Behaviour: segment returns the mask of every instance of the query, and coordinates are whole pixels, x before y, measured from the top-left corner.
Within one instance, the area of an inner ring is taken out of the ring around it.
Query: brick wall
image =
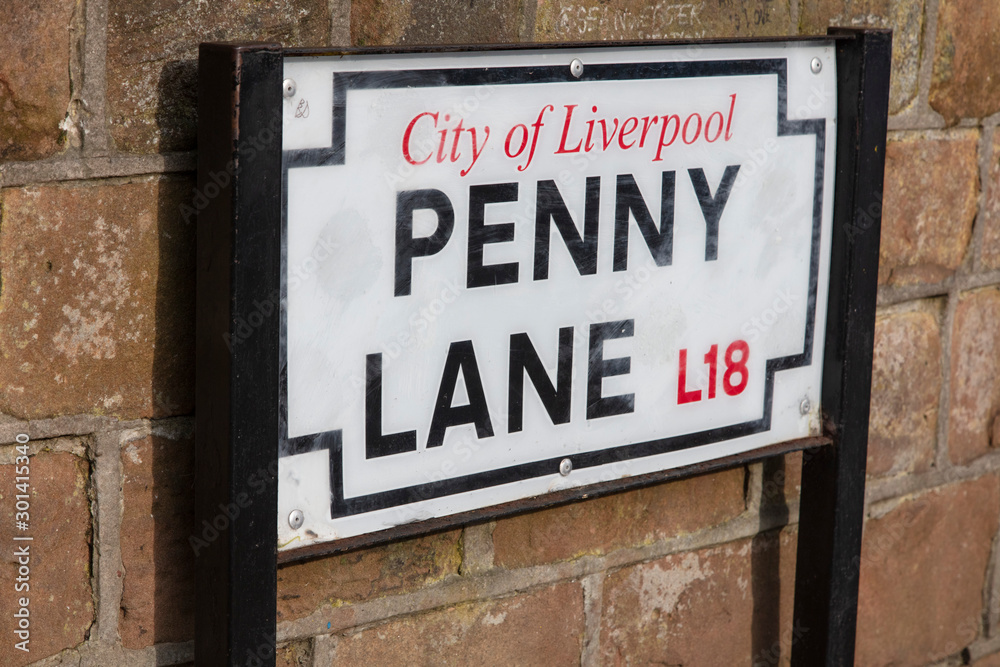
[[[448,43],[776,35],[824,32],[827,25],[891,27],[895,30],[866,512],[857,647],[858,665],[1000,665],[1000,452],[1000,86],[1000,4],[975,0],[657,0],[157,0],[0,0],[0,427],[0,664],[181,665],[193,659],[192,508],[193,430],[193,223],[178,212],[191,196],[194,176],[196,47],[203,40],[277,40],[287,45]],[[278,665],[437,664],[786,664],[792,644],[809,629],[791,625],[800,455],[281,568],[278,574]],[[33,533],[31,653],[13,649],[15,436],[30,435]]]

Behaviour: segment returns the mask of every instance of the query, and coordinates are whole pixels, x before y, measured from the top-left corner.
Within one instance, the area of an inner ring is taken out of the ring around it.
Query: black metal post
[[[837,156],[830,287],[823,374],[822,401],[825,426],[835,445],[804,456],[800,510],[794,612],[794,623],[800,638],[792,646],[792,666],[800,667],[853,665],[855,645],[872,364],[891,51],[891,31],[831,29],[830,35],[854,35],[854,40],[837,40],[838,99]]]
[[[198,210],[196,388],[196,529],[189,542],[196,555],[197,598],[195,653],[197,665],[275,665],[276,546],[278,407],[278,304],[263,302],[278,294],[280,262],[281,112],[282,53],[279,45],[201,45],[199,67],[198,187],[191,203]]]

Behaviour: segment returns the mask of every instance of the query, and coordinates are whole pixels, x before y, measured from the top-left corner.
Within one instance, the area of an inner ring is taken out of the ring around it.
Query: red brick
[[[674,555],[607,574],[604,585],[601,627],[601,664],[629,666],[654,664],[716,667],[720,665],[787,664],[795,635],[791,621],[796,543],[794,529],[777,534],[773,533],[698,551]]]
[[[947,123],[952,124],[962,117],[982,118],[1000,111],[1000,76],[995,65],[1000,59],[1000,4],[978,0],[940,0],[938,14],[933,73],[929,99],[930,105],[944,117]]]
[[[720,524],[739,515],[745,508],[743,470],[737,469],[571,504],[499,520],[493,532],[495,565],[514,568],[574,558],[586,554],[601,554],[620,548],[642,545]]]
[[[475,2],[460,0],[353,0],[350,11],[352,43],[361,46],[399,44],[443,44],[506,43],[518,41],[521,24],[521,3],[517,0],[486,0]]]
[[[172,437],[153,435],[127,444],[122,451],[124,509],[121,526],[121,545],[123,569],[123,590],[119,626],[122,643],[126,648],[137,649],[157,643],[187,641],[194,637],[195,593],[193,575],[195,561],[188,539],[194,526],[194,442],[191,436]]]
[[[989,182],[987,192],[987,201],[983,212],[984,230],[981,242],[981,262],[984,269],[1000,269],[1000,132],[994,130],[992,138],[992,155],[989,174]]]
[[[0,643],[0,664],[13,666],[26,665],[80,644],[86,639],[94,618],[91,583],[91,516],[88,497],[89,467],[86,460],[69,452],[54,452],[43,449],[49,442],[30,443],[29,482],[30,486],[29,531],[15,531],[15,495],[22,492],[15,487],[17,472],[13,464],[16,453],[13,447],[5,448],[0,473],[0,505],[3,509],[0,536],[5,548],[4,567],[5,594],[0,597],[0,615],[4,620],[4,641]],[[15,649],[12,617],[22,596],[29,599],[30,625],[30,654]],[[28,545],[30,552],[28,591],[15,592],[15,579],[18,575],[13,553],[20,545]],[[82,452],[85,443],[78,441],[62,441]],[[33,537],[32,541],[14,542],[14,535]]]
[[[788,3],[762,0],[674,3],[648,3],[641,0],[538,0],[535,34],[535,41],[571,41],[660,39],[784,35],[793,33]]]
[[[979,192],[979,169],[977,161],[978,130],[956,130],[951,132],[906,134],[889,142],[887,148],[879,275],[879,283],[905,284],[938,282],[951,275],[963,260],[972,232],[972,225],[977,212]]]
[[[471,665],[500,665],[539,666],[579,664],[584,632],[583,593],[578,583],[563,583],[504,599],[458,605],[443,610],[395,620],[339,638],[332,666],[377,665],[381,667],[420,665],[460,666]]]
[[[950,485],[905,499],[886,515],[866,521],[861,558],[861,580],[858,615],[857,664],[862,666],[928,664],[957,652],[976,638],[982,613],[984,584],[994,537],[997,531],[1000,494],[996,477],[991,475],[976,480]]]
[[[966,463],[999,445],[997,430],[1000,426],[1000,289],[988,288],[961,295],[954,317],[952,340],[948,444],[951,460],[957,463]]]
[[[110,0],[108,18],[107,92],[111,134],[117,149],[130,152],[144,152],[189,150],[195,148],[197,85],[197,50],[199,42],[238,41],[278,42],[286,46],[324,46],[329,40],[330,16],[328,0],[214,0],[207,2],[200,0]]]
[[[800,32],[807,34],[825,34],[828,26],[886,28],[893,29],[892,50],[892,73],[890,85],[890,113],[897,113],[905,109],[916,98],[921,52],[921,39],[924,26],[924,0],[801,0],[800,17]]]
[[[880,315],[876,320],[867,470],[869,477],[928,471],[934,459],[941,378],[941,344],[936,303],[922,303],[917,309]]]
[[[0,160],[30,160],[49,156],[59,151],[63,144],[59,125],[66,115],[70,100],[70,25],[78,3],[73,0],[51,0],[47,2],[24,2],[20,0],[0,0],[0,22],[5,36],[0,41]]]
[[[456,530],[321,559],[285,566],[278,570],[278,622],[292,620],[306,616],[324,606],[359,602],[377,597],[415,590],[458,573],[461,561],[460,539],[462,531]]]
[[[4,277],[0,298],[0,411],[26,418],[87,413],[106,414],[126,418],[185,414],[193,410],[194,266],[194,223],[185,222],[178,209],[190,192],[191,181],[150,179],[118,184],[57,185],[3,190],[0,233],[0,271]]]

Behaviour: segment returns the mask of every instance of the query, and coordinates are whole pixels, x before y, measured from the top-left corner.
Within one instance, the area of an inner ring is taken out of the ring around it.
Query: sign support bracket
[[[199,211],[197,230],[196,455],[195,531],[189,540],[196,557],[195,654],[199,665],[274,665],[276,613],[276,551],[278,400],[277,384],[279,323],[277,303],[246,336],[241,328],[262,303],[278,294],[280,266],[281,112],[282,53],[280,45],[201,44],[199,66],[198,186],[193,200]]]
[[[822,404],[826,432],[834,439],[834,446],[804,454],[799,519],[793,624],[803,635],[792,647],[792,667],[853,665],[864,511],[865,478],[873,352],[891,48],[891,31],[830,29],[831,36],[854,36],[854,40],[837,40],[838,100],[837,154],[830,289],[823,371]]]

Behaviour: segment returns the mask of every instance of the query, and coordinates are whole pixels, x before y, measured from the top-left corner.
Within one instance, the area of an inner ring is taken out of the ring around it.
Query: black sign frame
[[[823,363],[824,436],[788,442],[709,462],[550,494],[278,554],[276,545],[279,421],[279,317],[261,317],[250,336],[240,336],[245,316],[267,303],[278,306],[282,212],[281,87],[285,56],[478,51],[736,43],[732,40],[664,42],[353,49],[285,49],[275,44],[202,44],[199,58],[198,205],[196,388],[196,529],[190,543],[196,554],[197,607],[195,649],[197,664],[275,664],[277,564],[357,548],[758,461],[804,449],[794,609],[795,624],[810,629],[792,647],[793,666],[853,664],[863,511],[891,47],[891,31],[833,29],[824,37],[753,40],[758,42],[835,41],[838,74],[838,108],[836,172],[829,302]]]

